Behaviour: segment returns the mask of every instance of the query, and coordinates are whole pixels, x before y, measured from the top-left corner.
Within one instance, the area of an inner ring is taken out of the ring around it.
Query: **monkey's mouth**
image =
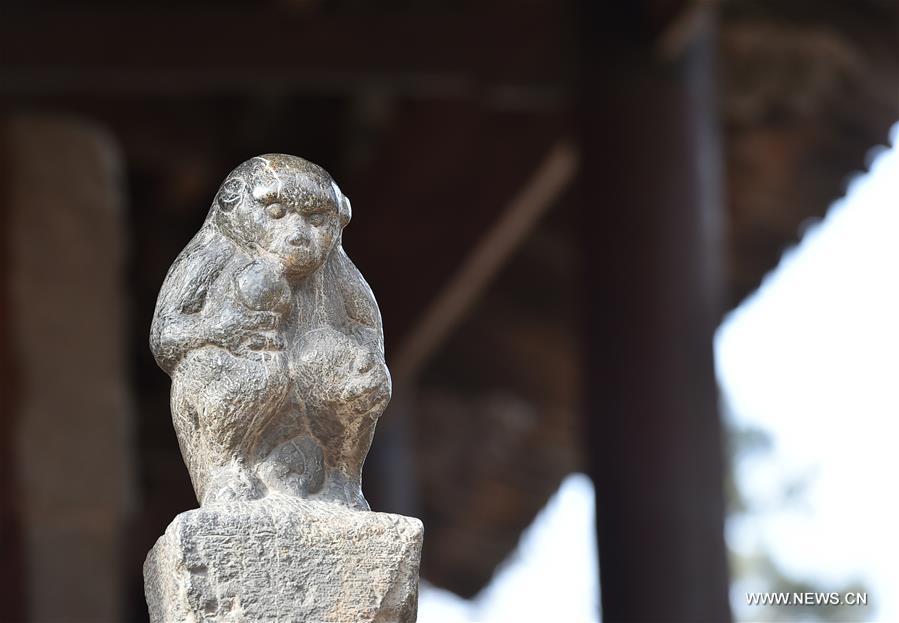
[[[287,271],[296,275],[307,275],[313,272],[323,265],[326,258],[320,256],[312,245],[304,245],[302,246],[292,246],[281,253],[279,255],[284,266]]]
[[[291,247],[287,252],[283,254],[284,258],[288,263],[301,265],[305,265],[315,263],[316,255],[309,246],[302,246],[300,247]]]

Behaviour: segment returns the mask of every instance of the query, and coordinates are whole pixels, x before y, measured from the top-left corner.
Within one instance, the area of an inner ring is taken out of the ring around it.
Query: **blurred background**
[[[166,270],[202,222],[219,183],[237,163],[268,151],[300,155],[327,168],[354,204],[343,244],[373,288],[381,307],[395,389],[365,466],[365,491],[373,509],[415,515],[425,522],[420,620],[724,621],[899,620],[894,452],[899,414],[899,297],[896,286],[899,178],[896,122],[899,118],[899,3],[894,0],[642,0],[610,2],[530,0],[297,0],[126,3],[36,0],[4,3],[0,11],[0,582],[4,621],[146,621],[140,565],[175,514],[197,506],[169,419],[169,378],[157,368],[148,349],[149,320]],[[826,591],[867,595],[868,606],[750,606],[745,595],[754,591]]]

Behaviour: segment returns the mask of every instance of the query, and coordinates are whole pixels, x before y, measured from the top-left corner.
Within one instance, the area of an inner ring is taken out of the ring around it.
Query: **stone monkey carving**
[[[162,287],[152,323],[150,345],[156,361],[172,377],[171,406],[175,430],[200,504],[256,499],[272,493],[335,501],[357,509],[369,509],[361,491],[361,470],[378,418],[390,399],[391,381],[385,364],[380,313],[370,288],[342,248],[341,235],[351,216],[350,203],[325,170],[296,156],[274,154],[256,157],[238,166],[222,183],[203,226],[173,263]]]

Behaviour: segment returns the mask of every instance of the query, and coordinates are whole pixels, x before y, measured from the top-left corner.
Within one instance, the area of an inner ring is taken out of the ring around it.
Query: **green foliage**
[[[792,577],[779,568],[768,550],[762,547],[748,555],[730,549],[729,553],[732,582],[739,586],[753,586],[750,590],[783,593],[836,593],[840,595],[863,593],[868,594],[868,604],[864,606],[842,604],[746,606],[746,595],[738,595],[737,599],[742,600],[737,606],[736,614],[746,614],[742,619],[746,621],[787,622],[850,622],[871,620],[875,612],[871,594],[860,581],[850,581],[840,585],[827,585],[805,578]],[[776,502],[763,508],[748,498],[740,488],[735,477],[735,468],[740,462],[770,452],[772,448],[771,436],[760,428],[738,427],[732,423],[734,418],[725,417],[727,438],[728,468],[725,473],[725,491],[729,521],[751,521],[763,512],[793,510],[804,505],[807,486],[814,474],[792,475],[781,483],[778,494],[773,496]]]

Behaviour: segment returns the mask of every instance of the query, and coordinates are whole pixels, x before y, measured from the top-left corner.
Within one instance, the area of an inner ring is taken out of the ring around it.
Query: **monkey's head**
[[[349,201],[324,169],[299,157],[280,154],[267,154],[244,162],[228,175],[219,190],[207,220],[214,222],[222,232],[243,247],[254,253],[271,257],[283,265],[287,274],[295,278],[304,278],[315,272],[325,263],[334,247],[340,243],[342,229],[350,221],[351,211]]]

